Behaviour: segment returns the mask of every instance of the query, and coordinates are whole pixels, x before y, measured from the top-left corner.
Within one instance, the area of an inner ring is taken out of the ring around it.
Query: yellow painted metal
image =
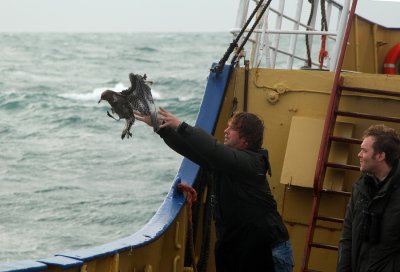
[[[180,234],[180,223],[178,220],[175,224],[175,240],[174,238],[175,243],[174,244],[176,249],[180,249],[182,247],[179,234]]]
[[[314,180],[315,168],[317,161],[319,150],[319,146],[314,143],[321,143],[324,124],[324,120],[304,117],[293,116],[289,133],[285,156],[282,169],[282,174],[280,182],[284,184],[299,186],[312,188]],[[337,143],[333,143],[331,148],[332,152],[329,161],[338,163],[347,164],[349,155],[348,148],[348,144]],[[339,190],[343,190],[343,171],[337,170],[329,169],[326,176],[325,188]],[[353,124],[341,123],[337,123],[335,136],[352,137],[352,132]],[[298,164],[299,162],[303,163],[300,168]]]
[[[90,272],[94,271],[99,272],[111,272],[115,271],[122,272],[150,272],[155,271],[178,272],[182,272],[184,268],[183,262],[185,254],[185,243],[187,223],[187,218],[184,208],[179,214],[174,223],[161,238],[143,247],[125,251],[115,255],[86,262],[81,268],[81,272]],[[176,246],[180,244],[180,248]]]
[[[356,17],[353,23],[346,51],[345,59],[343,65],[343,70],[348,70],[369,73],[383,73],[383,64],[387,54],[393,46],[400,42],[400,34],[398,29],[388,29],[372,23],[360,17]]]
[[[172,271],[175,272],[181,271],[179,269],[179,265],[181,261],[181,259],[180,255],[176,255],[173,262],[173,267]]]

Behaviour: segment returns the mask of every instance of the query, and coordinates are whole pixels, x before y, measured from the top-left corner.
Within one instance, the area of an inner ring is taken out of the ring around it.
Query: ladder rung
[[[390,96],[396,97],[400,97],[400,93],[398,92],[385,90],[381,90],[367,89],[363,88],[349,87],[341,86],[342,90],[345,90],[353,92],[364,93],[376,94]]]
[[[365,119],[374,120],[391,122],[396,123],[400,123],[400,118],[383,116],[374,115],[362,113],[349,112],[345,111],[336,111],[336,114],[342,116],[358,118]]]
[[[330,137],[331,141],[341,142],[344,143],[357,144],[361,144],[362,142],[362,140],[358,139],[351,138],[347,138],[338,136],[332,136]]]
[[[333,217],[321,216],[315,216],[315,219],[318,220],[330,222],[339,223],[343,223],[344,221],[344,219],[340,218]]]
[[[331,245],[319,243],[312,242],[310,245],[312,247],[318,248],[322,248],[332,250],[336,250],[336,251],[338,250],[338,246]]]
[[[343,191],[330,190],[326,189],[322,189],[321,191],[322,193],[333,194],[338,194],[346,196],[351,196],[351,192]]]
[[[343,164],[328,162],[325,165],[328,167],[342,169],[350,170],[359,171],[359,166]]]

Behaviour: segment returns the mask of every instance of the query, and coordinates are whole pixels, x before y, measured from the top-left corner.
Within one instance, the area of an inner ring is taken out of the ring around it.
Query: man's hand
[[[175,116],[166,110],[164,108],[160,107],[158,113],[159,113],[158,120],[159,124],[160,124],[159,128],[169,127],[176,128],[183,122],[180,120]],[[134,112],[136,119],[145,123],[150,126],[152,126],[150,116],[147,116],[142,114],[138,112]]]
[[[166,110],[164,108],[160,107],[158,113],[163,116],[161,118],[162,122],[159,128],[168,127],[176,128],[183,122],[180,120],[175,116]]]
[[[152,126],[151,119],[152,118],[148,115],[144,115],[139,112],[135,111],[134,110],[134,115],[136,119],[145,123],[150,126]]]

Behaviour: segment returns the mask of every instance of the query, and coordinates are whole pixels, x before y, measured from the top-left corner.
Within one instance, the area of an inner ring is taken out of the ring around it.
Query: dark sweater
[[[347,208],[341,239],[339,245],[339,254],[337,271],[344,272],[351,271],[355,272],[374,271],[387,272],[400,271],[400,192],[399,188],[400,178],[400,171],[399,162],[396,163],[388,176],[384,181],[377,184],[373,178],[367,174],[362,174],[358,181],[353,185],[353,192]]]
[[[200,128],[190,126],[185,123],[177,130],[167,127],[158,132],[169,147],[189,159],[203,167],[214,171],[216,185],[216,217],[217,239],[216,251],[218,268],[218,255],[225,256],[220,259],[228,258],[235,271],[239,271],[240,262],[244,262],[249,266],[249,260],[240,255],[245,251],[249,254],[257,255],[255,251],[259,251],[261,259],[262,251],[270,254],[270,250],[274,245],[288,240],[288,232],[277,210],[277,206],[266,178],[266,174],[269,169],[268,153],[264,149],[256,151],[235,149],[220,143]]]

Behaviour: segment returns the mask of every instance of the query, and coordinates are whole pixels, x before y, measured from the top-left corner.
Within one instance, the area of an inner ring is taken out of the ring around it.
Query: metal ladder
[[[341,116],[353,118],[396,123],[400,123],[400,118],[387,116],[369,114],[356,112],[344,111],[339,109],[340,101],[343,91],[358,94],[373,94],[387,97],[400,98],[400,93],[392,91],[349,87],[343,86],[341,78],[336,89],[331,95],[328,113],[325,124],[314,180],[311,216],[307,235],[302,268],[302,271],[312,271],[308,267],[312,248],[317,248],[329,250],[338,250],[338,246],[334,245],[321,243],[314,241],[313,237],[317,222],[321,221],[339,223],[343,223],[343,218],[338,218],[320,214],[319,211],[322,195],[327,194],[332,194],[350,196],[351,192],[330,190],[324,189],[323,185],[327,168],[342,169],[346,170],[359,171],[359,167],[354,165],[334,163],[328,161],[332,141],[351,144],[360,144],[362,141],[358,139],[333,136],[333,131],[336,123],[337,117]]]
[[[364,114],[352,112],[339,111],[339,104],[343,89],[345,89],[341,75],[341,69],[343,64],[344,56],[346,52],[346,44],[350,34],[350,30],[353,20],[357,4],[357,0],[353,0],[351,9],[346,26],[346,30],[343,39],[340,54],[338,58],[338,64],[335,71],[335,76],[329,101],[319,153],[314,176],[313,193],[310,222],[308,228],[301,271],[303,272],[310,271],[315,271],[308,268],[312,248],[317,248],[329,250],[338,250],[338,246],[322,243],[314,242],[314,237],[315,229],[317,225],[317,221],[322,221],[338,223],[342,223],[344,219],[319,214],[322,194],[325,193],[337,194],[349,196],[352,193],[343,191],[325,190],[323,189],[325,174],[328,167],[351,170],[358,170],[358,167],[352,165],[332,163],[328,161],[331,145],[333,141],[355,144],[360,143],[360,140],[348,138],[334,137],[333,132],[338,115],[351,116],[357,118],[378,118],[378,116],[371,116]],[[366,89],[357,88],[351,88],[355,91],[361,92]],[[366,93],[380,92],[376,90],[366,90]]]

